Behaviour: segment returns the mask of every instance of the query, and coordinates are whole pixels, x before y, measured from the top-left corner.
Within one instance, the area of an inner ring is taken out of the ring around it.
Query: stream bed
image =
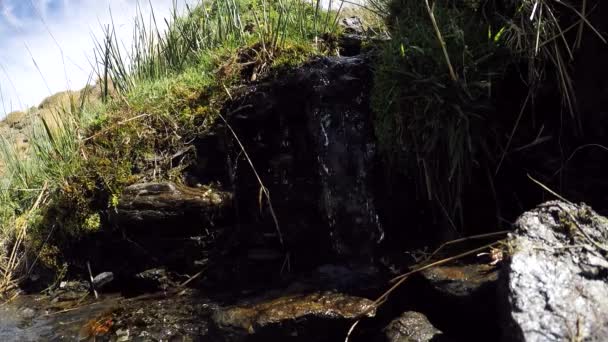
[[[104,295],[95,300],[92,295],[76,300],[61,302],[52,302],[47,296],[24,295],[17,297],[12,301],[0,306],[0,341],[196,341],[208,334],[208,321],[211,305],[195,290],[185,290],[178,293],[158,293],[129,298],[116,294]]]

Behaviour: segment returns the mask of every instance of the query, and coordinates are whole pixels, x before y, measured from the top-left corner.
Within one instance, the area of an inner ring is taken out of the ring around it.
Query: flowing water
[[[186,290],[180,293],[170,294],[161,293],[130,298],[126,298],[120,295],[107,295],[95,300],[90,295],[85,299],[62,302],[51,301],[45,296],[22,295],[0,307],[0,341],[165,341],[197,341],[208,334],[208,318],[212,306],[208,303],[195,291]]]

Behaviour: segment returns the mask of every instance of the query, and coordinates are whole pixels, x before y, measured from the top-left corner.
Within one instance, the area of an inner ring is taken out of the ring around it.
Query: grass
[[[393,39],[383,47],[376,69],[375,87],[372,100],[375,111],[375,128],[381,149],[392,168],[401,170],[412,177],[420,180],[421,195],[436,204],[454,226],[462,211],[463,204],[461,200],[464,188],[470,182],[472,170],[482,154],[490,154],[486,142],[487,116],[490,112],[491,83],[495,77],[504,71],[507,63],[499,58],[503,48],[479,32],[479,27],[488,27],[488,21],[473,8],[441,2],[435,3],[432,21],[429,15],[429,9],[424,2],[401,0],[390,3],[390,23]]]
[[[11,287],[32,269],[31,261],[55,271],[63,268],[64,254],[85,235],[104,228],[106,212],[118,204],[123,187],[138,181],[181,180],[181,174],[195,156],[187,151],[177,163],[172,156],[185,151],[193,139],[214,129],[222,104],[229,95],[228,90],[233,84],[252,81],[271,73],[276,69],[300,64],[313,55],[333,53],[320,37],[335,34],[339,12],[321,10],[319,1],[305,2],[294,0],[220,0],[187,7],[183,16],[174,11],[170,18],[145,17],[139,12],[134,20],[134,44],[127,49],[119,42],[111,25],[104,28],[105,36],[96,39],[95,67],[96,87],[86,87],[82,92],[59,94],[46,100],[41,107],[31,112],[31,129],[26,133],[30,145],[19,150],[9,138],[0,141],[0,152],[5,168],[0,178],[2,189],[0,193],[0,238],[7,252],[0,257],[1,292]]]
[[[573,85],[569,72],[569,66],[575,56],[573,50],[581,40],[579,33],[574,42],[566,33],[570,30],[585,28],[586,33],[599,35],[581,13],[589,13],[589,8],[579,9],[557,1],[520,0],[501,4],[495,1],[454,1],[372,0],[371,5],[377,13],[384,13],[392,39],[381,48],[376,68],[373,98],[375,129],[381,150],[391,169],[417,180],[420,196],[426,198],[451,227],[460,232],[464,229],[464,197],[470,187],[492,182],[509,152],[523,115],[528,113],[541,86],[551,76],[558,81],[563,106],[571,115],[573,122],[577,120]],[[527,99],[510,98],[524,104],[520,113],[508,118],[497,117],[496,99],[511,95],[495,93],[504,79],[506,70],[519,70],[528,90]],[[562,27],[572,15],[577,19],[570,27]],[[505,127],[504,122],[515,122],[513,127]]]

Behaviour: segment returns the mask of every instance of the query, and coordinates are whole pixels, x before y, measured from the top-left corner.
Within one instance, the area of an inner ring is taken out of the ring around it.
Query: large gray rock
[[[608,341],[608,262],[606,258],[608,235],[608,220],[598,215],[586,205],[575,205],[554,201],[544,204],[524,214],[517,220],[515,232],[509,236],[508,245],[512,251],[512,256],[506,261],[500,279],[502,294],[505,304],[506,323],[504,327],[504,340],[513,341]]]
[[[437,341],[440,336],[442,336],[442,332],[433,326],[426,316],[418,312],[409,311],[404,313],[399,317],[394,320],[383,330],[385,337],[385,341],[390,342],[422,342]]]

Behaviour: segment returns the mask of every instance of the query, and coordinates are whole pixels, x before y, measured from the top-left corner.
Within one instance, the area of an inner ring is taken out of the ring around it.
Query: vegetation
[[[321,0],[218,0],[206,1],[162,22],[152,14],[151,18],[136,16],[133,47],[125,51],[112,26],[104,27],[105,35],[96,41],[96,86],[45,102],[42,107],[17,115],[30,117],[34,121],[28,134],[29,148],[15,146],[8,137],[0,141],[3,172],[0,176],[0,240],[8,253],[0,254],[0,292],[10,288],[37,263],[57,270],[62,267],[62,252],[88,234],[106,228],[108,211],[117,205],[124,187],[139,181],[179,180],[194,157],[188,147],[193,139],[214,129],[222,104],[230,97],[232,84],[254,81],[281,68],[296,65],[315,55],[335,53],[330,39],[337,33],[339,13],[321,10]],[[375,128],[381,151],[391,167],[418,181],[421,192],[455,228],[462,223],[463,197],[474,176],[483,175],[491,183],[510,147],[524,110],[531,105],[542,81],[548,76],[557,79],[565,108],[575,117],[574,96],[567,66],[581,40],[582,28],[588,26],[585,32],[597,33],[580,11],[561,2],[526,0],[511,1],[487,0],[454,1],[450,0],[369,0],[370,11],[385,18],[392,39],[379,43],[372,100]],[[497,118],[496,99],[505,95],[497,92],[507,70],[519,70],[529,91],[522,102],[522,111],[509,118]],[[571,26],[564,29],[560,12],[575,20]]]
[[[578,43],[573,44],[562,27],[569,16],[578,19],[570,28],[589,26],[588,32],[596,32],[578,10],[568,5],[545,1],[433,1],[395,0],[372,0],[375,10],[389,13],[387,20],[393,38],[382,47],[377,65],[374,94],[375,128],[381,149],[392,170],[400,170],[405,175],[418,180],[420,193],[430,201],[454,228],[462,228],[463,198],[475,175],[477,184],[484,178],[491,184],[511,146],[512,139],[524,112],[532,104],[542,82],[548,77],[557,79],[565,108],[575,117],[573,88],[567,65],[573,58],[572,47],[580,43],[580,34],[574,37]],[[528,91],[525,99],[514,98],[515,92],[512,88],[507,94],[495,91],[503,84],[507,70],[519,71]],[[496,108],[497,98],[511,96],[510,101],[521,101],[522,107],[519,117],[500,117]],[[555,76],[548,75],[553,70]]]
[[[56,270],[62,267],[62,252],[87,234],[104,228],[107,210],[117,205],[123,188],[137,181],[170,180],[180,181],[181,173],[193,157],[185,147],[197,136],[212,129],[221,105],[230,95],[230,87],[233,83],[252,81],[279,68],[304,62],[311,55],[333,53],[319,38],[337,31],[338,12],[320,10],[320,1],[306,2],[295,0],[270,1],[264,0],[219,0],[188,7],[182,17],[175,10],[171,18],[164,21],[165,31],[153,13],[149,20],[139,13],[135,21],[134,43],[130,51],[125,51],[116,36],[113,27],[105,27],[105,37],[97,41],[96,60],[97,85],[71,95],[69,105],[55,106],[52,117],[41,115],[34,109],[30,113],[34,123],[29,134],[30,147],[23,151],[17,151],[12,141],[5,139],[0,143],[0,151],[5,168],[0,180],[2,185],[0,211],[1,241],[13,246],[7,255],[1,255],[0,293],[15,284],[19,276],[25,276],[35,262]],[[176,162],[174,156],[181,153],[182,157]],[[49,98],[47,106],[55,102]]]

